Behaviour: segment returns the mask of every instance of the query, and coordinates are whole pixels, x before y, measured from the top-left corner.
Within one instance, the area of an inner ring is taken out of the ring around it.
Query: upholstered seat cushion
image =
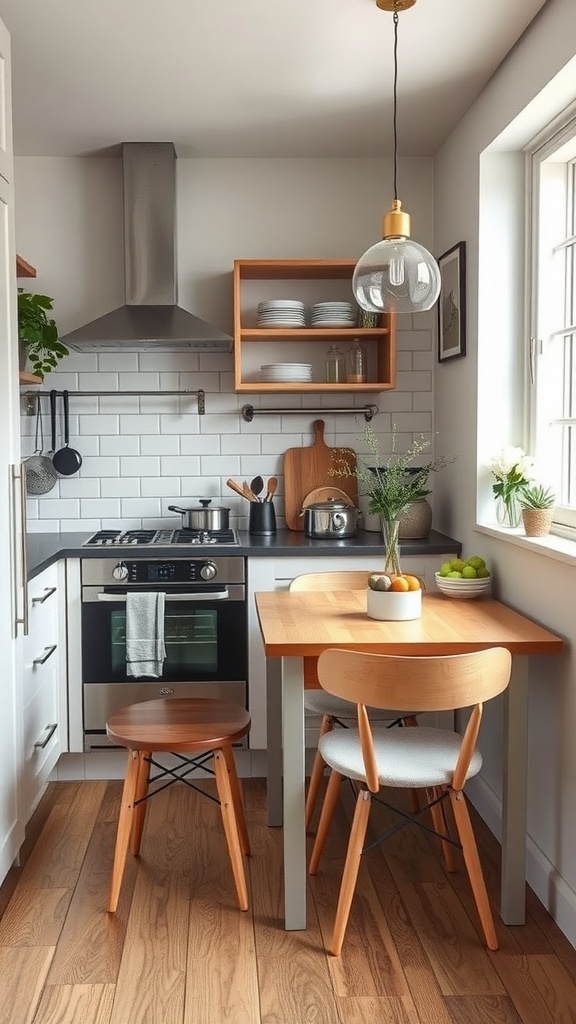
[[[377,728],[372,731],[380,785],[394,787],[419,788],[451,784],[463,738],[458,734],[449,730],[424,727],[417,728],[387,729]],[[320,738],[318,748],[324,761],[332,768],[353,780],[365,781],[365,775],[359,735],[357,728],[332,730]],[[482,755],[476,750],[472,757],[467,778],[471,778],[480,771],[482,764]]]
[[[330,715],[340,719],[351,719],[355,722],[357,718],[356,705],[341,698],[334,696],[323,690],[312,690],[305,690],[304,703],[306,711],[321,715]],[[385,709],[369,708],[368,712],[371,720],[380,721],[394,721],[412,714],[414,712],[392,711]]]

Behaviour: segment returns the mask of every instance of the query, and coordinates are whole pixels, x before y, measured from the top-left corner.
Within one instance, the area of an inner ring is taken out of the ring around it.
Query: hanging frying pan
[[[62,391],[64,418],[64,446],[54,453],[53,460],[54,466],[59,474],[67,476],[76,473],[79,469],[82,463],[82,458],[79,452],[69,446],[69,395],[67,390]]]
[[[35,453],[24,461],[24,465],[26,480],[26,490],[29,495],[41,495],[50,491],[54,486],[58,478],[51,459],[43,453],[43,446],[44,442],[41,409],[41,400],[38,395],[36,399],[37,404],[35,436]]]

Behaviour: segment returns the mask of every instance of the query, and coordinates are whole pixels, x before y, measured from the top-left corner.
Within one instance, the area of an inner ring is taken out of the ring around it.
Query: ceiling
[[[392,91],[393,15],[378,9],[374,0],[185,0],[100,0],[96,3],[70,0],[2,0],[0,14],[12,37],[14,144],[16,156],[66,156],[113,152],[121,141],[173,141],[183,157],[333,157],[390,154],[392,147],[391,100]],[[399,15],[398,131],[400,155],[429,156],[440,146],[546,0],[418,0],[417,5]]]

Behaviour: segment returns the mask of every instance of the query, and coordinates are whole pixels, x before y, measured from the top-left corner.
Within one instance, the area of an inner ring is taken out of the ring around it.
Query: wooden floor
[[[345,847],[350,800],[345,797],[318,876],[312,880],[307,931],[287,933],[282,928],[281,831],[265,826],[265,783],[253,780],[243,783],[253,852],[249,861],[250,911],[237,911],[217,806],[184,786],[175,786],[151,800],[140,859],[130,858],[117,915],[105,911],[121,782],[52,783],[31,822],[20,868],[14,868],[0,890],[0,1024],[320,1024],[569,1024],[576,1021],[576,953],[532,894],[528,893],[529,918],[525,927],[505,928],[497,917],[500,951],[489,954],[482,944],[464,870],[447,877],[432,840],[411,827],[365,856],[341,959],[325,955],[322,936],[329,935]],[[498,901],[498,847],[481,823],[477,830],[494,908]],[[376,809],[380,824],[390,813]]]

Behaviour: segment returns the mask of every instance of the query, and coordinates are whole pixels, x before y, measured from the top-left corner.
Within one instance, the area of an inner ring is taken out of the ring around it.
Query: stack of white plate
[[[357,326],[357,309],[354,303],[339,301],[317,303],[313,306],[311,312],[311,323],[312,327],[323,327],[346,328]]]
[[[304,383],[312,380],[312,364],[289,363],[263,364],[260,369],[260,380],[263,382]]]
[[[491,576],[473,579],[442,577],[437,571],[435,574],[436,585],[439,591],[446,596],[460,599],[465,598],[473,598],[490,595],[492,580]]]
[[[270,329],[279,328],[300,328],[306,326],[305,310],[304,303],[299,300],[283,299],[261,301],[257,308],[257,326]]]

